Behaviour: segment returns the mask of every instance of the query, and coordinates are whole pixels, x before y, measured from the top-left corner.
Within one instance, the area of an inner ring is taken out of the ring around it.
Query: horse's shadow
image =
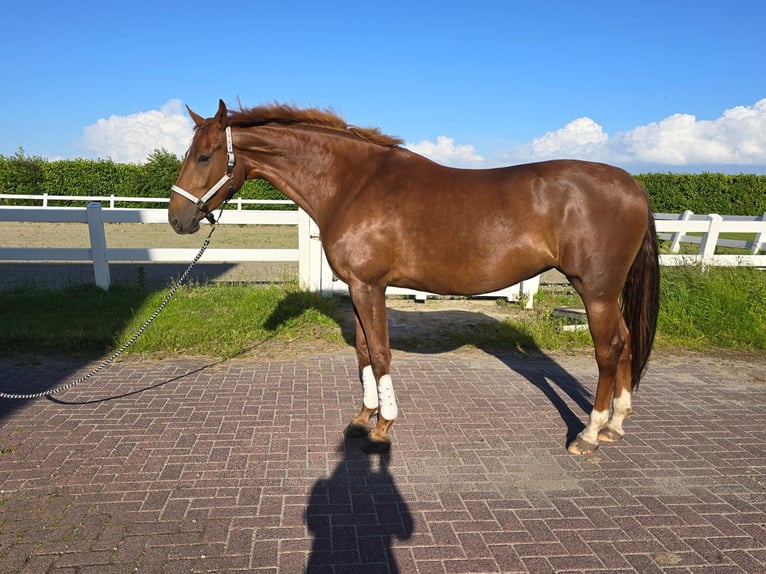
[[[557,410],[567,427],[566,444],[572,441],[584,427],[582,421],[572,410],[560,393],[566,395],[585,413],[590,413],[592,393],[536,345],[532,337],[511,323],[471,311],[455,310],[441,310],[424,313],[389,308],[388,313],[390,344],[392,349],[415,353],[434,354],[448,352],[467,345],[473,346],[495,357],[540,390]],[[299,292],[285,296],[265,324],[266,329],[276,330],[285,322],[314,306],[313,299]],[[349,299],[341,297],[339,311],[332,318],[338,323],[345,341],[354,347],[355,337],[352,306]],[[412,324],[413,314],[425,325],[433,323],[433,329],[426,341],[412,336],[404,326]],[[474,328],[478,322],[484,330],[490,329],[496,336],[488,338]],[[510,347],[500,348],[487,339],[512,343]],[[460,325],[468,325],[458,336],[454,336]],[[443,329],[443,325],[450,325],[449,329]]]

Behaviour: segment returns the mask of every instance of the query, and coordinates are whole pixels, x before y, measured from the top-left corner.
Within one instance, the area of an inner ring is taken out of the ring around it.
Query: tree
[[[141,196],[146,197],[163,197],[169,195],[172,185],[174,185],[179,175],[182,162],[176,155],[162,148],[154,150],[148,157],[148,161],[144,166],[144,176],[141,182],[139,191]]]

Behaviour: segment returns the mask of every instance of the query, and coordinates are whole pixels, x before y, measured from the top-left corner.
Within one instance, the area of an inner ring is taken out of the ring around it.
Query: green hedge
[[[13,156],[0,156],[0,193],[37,195],[45,193],[52,195],[93,196],[155,197],[169,197],[171,187],[177,179],[182,159],[164,150],[157,150],[149,156],[147,163],[142,165],[116,163],[111,160],[90,160],[82,159],[50,161],[37,157],[27,157],[21,149]],[[287,199],[265,180],[252,180],[245,183],[238,195],[244,199]],[[5,205],[40,205],[39,200],[2,200]],[[157,207],[156,203],[116,203],[120,207]],[[78,201],[58,201],[55,206],[83,206],[88,200]],[[245,206],[254,209],[295,209],[294,206]]]
[[[283,194],[267,181],[259,179],[246,181],[236,196],[245,199],[276,200],[281,200],[288,199]],[[295,210],[298,206],[290,205],[255,205],[253,206],[242,206],[245,208],[264,210],[274,209],[279,210]]]
[[[656,212],[679,213],[687,209],[699,214],[716,213],[723,215],[761,215],[766,213],[766,175],[740,174],[734,175],[718,173],[685,174],[663,173],[649,173],[634,176],[645,185],[652,202],[652,207]]]
[[[8,157],[0,156],[0,191],[7,194],[34,194],[98,196],[158,197],[167,196],[168,191],[160,192],[163,188],[168,190],[175,180],[180,164],[174,155],[160,150],[150,156],[151,161],[144,165],[119,164],[109,160],[89,160],[83,159],[48,161],[38,157],[26,157],[20,149],[16,156]],[[54,205],[63,206],[84,205],[84,201],[57,201]],[[39,200],[20,200],[12,202],[17,205],[39,205]],[[127,203],[120,206],[138,207],[142,204]],[[149,203],[145,206],[157,206]]]
[[[110,160],[87,160],[83,159],[50,161],[37,157],[29,157],[21,149],[13,156],[0,156],[0,193],[18,194],[85,195],[111,195],[137,197],[167,197],[180,169],[182,159],[164,150],[156,150],[144,165],[118,164]],[[679,213],[688,209],[700,214],[717,213],[724,215],[760,215],[766,212],[766,175],[708,173],[694,174],[648,173],[634,176],[646,187],[652,201],[653,209],[658,212]],[[265,180],[252,180],[245,183],[238,195],[244,199],[286,199],[281,193]],[[12,202],[17,205],[32,205],[37,202],[19,200]],[[286,206],[250,206],[259,209],[269,208],[282,209]],[[65,205],[82,205],[84,202],[61,202]],[[140,206],[134,203],[121,206]]]

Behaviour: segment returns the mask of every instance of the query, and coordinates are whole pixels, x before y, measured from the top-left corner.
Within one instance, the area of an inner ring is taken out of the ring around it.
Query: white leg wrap
[[[373,409],[377,409],[379,404],[378,399],[378,395],[377,386],[372,367],[369,365],[363,368],[361,377],[363,388],[363,403],[366,408]]]
[[[632,413],[631,398],[631,392],[624,389],[619,398],[614,398],[613,403],[613,414],[608,424],[608,428],[620,434],[624,434],[622,425],[625,418]]]
[[[380,401],[380,408],[379,413],[385,420],[395,420],[399,414],[392,382],[390,375],[383,375],[380,379],[378,386],[379,397]]]
[[[581,438],[591,443],[597,443],[598,441],[597,437],[600,430],[607,424],[609,417],[609,410],[599,411],[592,409],[590,416],[589,421],[584,430],[580,434]]]

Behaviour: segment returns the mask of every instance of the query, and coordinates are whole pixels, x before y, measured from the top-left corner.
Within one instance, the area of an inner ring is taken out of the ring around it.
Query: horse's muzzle
[[[169,223],[176,233],[181,234],[192,234],[198,231],[200,227],[199,220],[196,216],[196,212],[194,215],[185,217],[172,213],[168,213],[168,219]]]

